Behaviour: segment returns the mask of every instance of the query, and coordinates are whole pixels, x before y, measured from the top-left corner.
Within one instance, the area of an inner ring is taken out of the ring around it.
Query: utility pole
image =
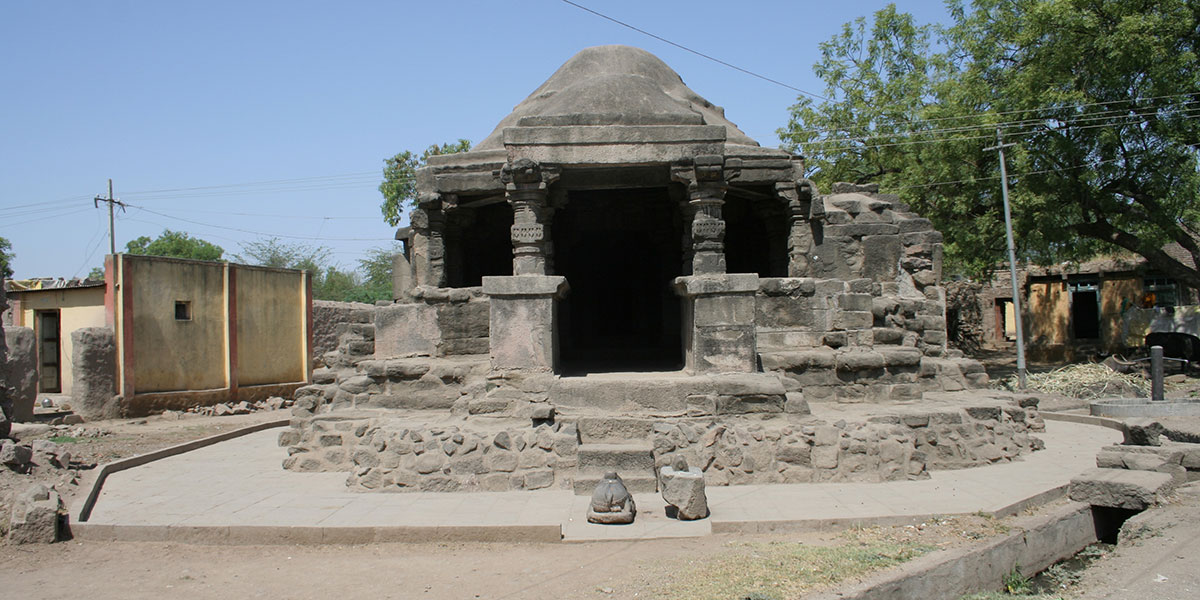
[[[108,181],[108,198],[103,198],[97,195],[94,199],[94,206],[98,207],[100,202],[104,202],[108,204],[108,208],[110,225],[110,255],[116,255],[115,242],[115,234],[114,205],[120,206],[122,211],[125,212],[126,204],[113,198],[113,185],[111,177]]]
[[[1016,144],[1003,142],[1001,129],[997,127],[997,143],[994,147],[985,148],[984,151],[996,150],[999,154],[999,160],[1001,172],[1003,202],[1012,290],[1014,315],[1016,331],[1018,387],[1023,390],[1026,388],[1026,370],[1024,336],[1022,321],[1022,312],[1016,264],[1007,179],[1004,149]]]

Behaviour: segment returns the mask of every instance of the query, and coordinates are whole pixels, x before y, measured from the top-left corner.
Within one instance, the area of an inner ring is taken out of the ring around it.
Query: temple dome
[[[515,126],[654,125],[699,125],[724,126],[728,143],[753,146],[759,145],[724,117],[723,109],[709,102],[686,86],[678,74],[653,54],[631,46],[608,45],[586,48],[571,58],[498,124],[495,130],[473,150],[499,150],[503,148],[502,129]]]

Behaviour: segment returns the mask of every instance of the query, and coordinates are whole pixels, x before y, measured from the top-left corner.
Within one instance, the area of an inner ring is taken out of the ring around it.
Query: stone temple
[[[878,193],[878,187],[837,184],[825,195],[803,177],[804,159],[754,142],[657,57],[625,45],[587,48],[566,62],[470,152],[432,157],[417,175],[418,196],[397,262],[396,303],[378,307],[345,335],[346,343],[298,394],[292,427],[281,435],[289,470],[350,472],[348,486],[382,490],[499,490],[565,487],[588,494],[605,471],[619,471],[631,491],[654,490],[656,469],[680,455],[703,470],[708,484],[915,479],[931,468],[952,468],[1012,459],[1040,443],[1027,433],[1039,426],[1036,409],[986,400],[968,406],[924,401],[924,393],[982,386],[988,378],[980,365],[947,348],[941,234],[892,196]],[[821,417],[819,406],[839,407],[836,419]]]

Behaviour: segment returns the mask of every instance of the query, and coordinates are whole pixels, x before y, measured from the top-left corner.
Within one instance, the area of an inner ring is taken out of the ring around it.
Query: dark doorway
[[[681,322],[681,302],[672,289],[673,279],[681,274],[682,218],[666,187],[634,189],[571,191],[566,206],[555,214],[553,224],[554,258],[555,272],[566,277],[571,291],[560,307],[559,326],[561,373],[575,376],[591,372],[673,370],[682,369]]]
[[[1081,340],[1100,339],[1100,323],[1098,287],[1095,283],[1072,284],[1071,305],[1071,315],[1074,331],[1074,338]]]
[[[43,311],[35,311],[35,318],[37,327],[39,368],[38,369],[39,382],[38,391],[46,393],[58,393],[62,392],[61,381],[61,369],[60,348],[61,344],[60,323],[60,314],[58,310],[47,310]]]
[[[446,286],[455,288],[480,286],[483,276],[507,276],[512,274],[513,256],[510,229],[513,223],[513,213],[507,202],[493,201],[458,207],[448,215],[445,233]]]

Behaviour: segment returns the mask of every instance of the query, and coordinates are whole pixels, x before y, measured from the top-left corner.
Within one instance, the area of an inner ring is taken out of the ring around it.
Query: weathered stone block
[[[439,324],[437,306],[422,303],[398,304],[377,308],[375,314],[375,324],[376,339],[373,343],[375,357],[386,358],[417,355],[424,356],[437,356],[442,336]]]
[[[872,313],[868,311],[837,311],[833,317],[832,327],[836,330],[852,330],[872,328],[874,321]]]
[[[122,408],[116,393],[116,377],[117,361],[115,337],[112,328],[80,328],[71,333],[73,366],[72,409],[79,415],[89,420],[108,419],[120,417]],[[32,399],[29,399],[29,410],[32,417]]]
[[[1069,496],[1072,500],[1098,506],[1138,510],[1159,504],[1173,488],[1174,484],[1171,474],[1156,472],[1119,469],[1097,469],[1088,470],[1071,480],[1069,491]]]

